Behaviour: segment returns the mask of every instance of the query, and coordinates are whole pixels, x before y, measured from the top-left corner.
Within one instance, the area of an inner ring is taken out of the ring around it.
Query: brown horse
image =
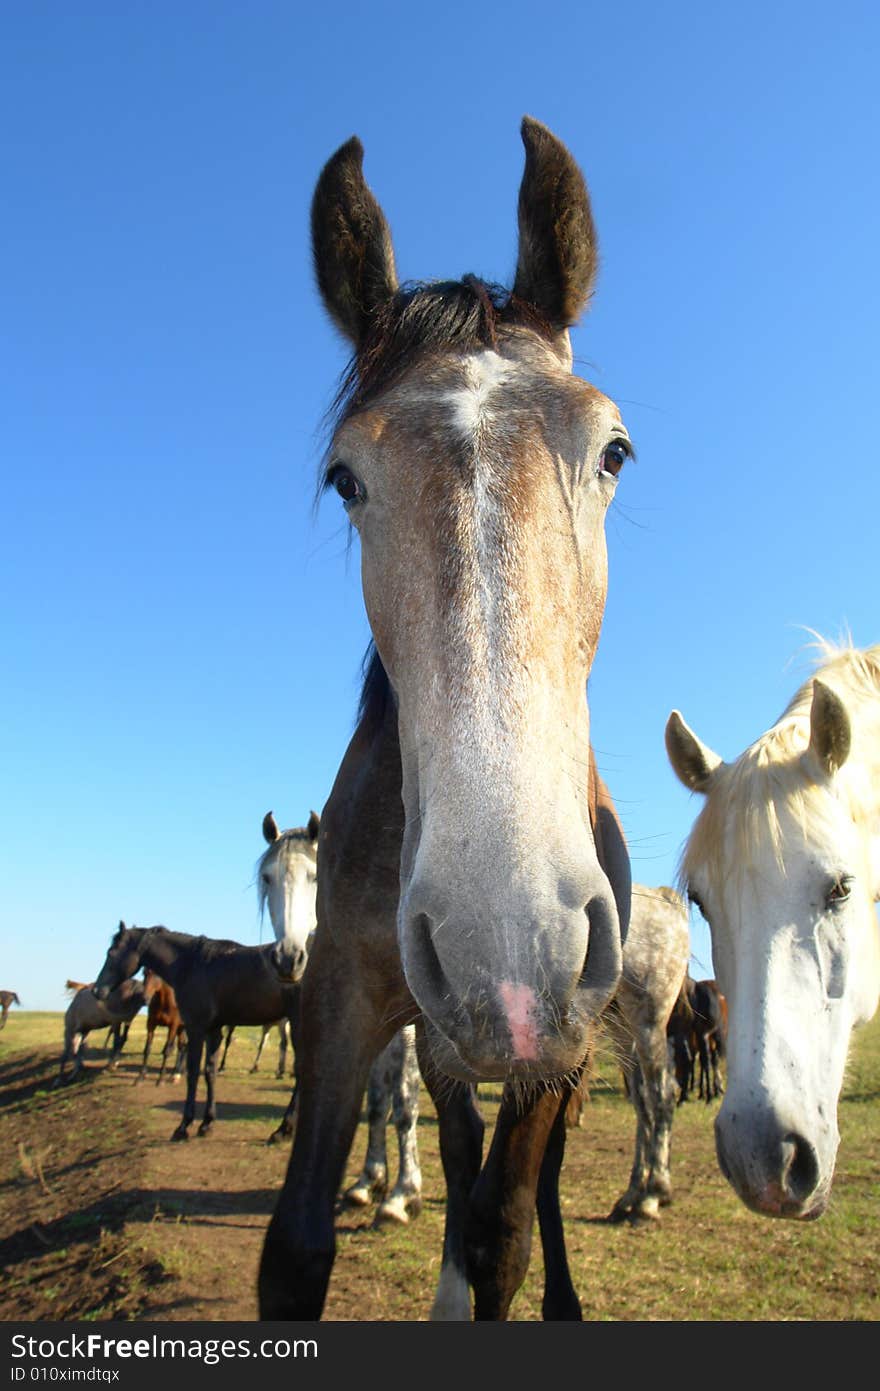
[[[0,990],[0,1031],[6,1025],[8,1013],[12,1004],[20,1005],[20,1000],[16,992],[7,990]]]
[[[180,1081],[187,1042],[186,1032],[173,988],[147,967],[144,973],[145,991],[149,1000],[147,1015],[146,1039],[140,1072],[136,1080],[141,1082],[146,1076],[148,1060],[155,1032],[161,1026],[168,1030],[156,1084],[160,1085],[171,1050],[176,1047],[177,1055],[171,1078],[172,1082]]]
[[[259,1276],[260,1313],[266,1319],[320,1318],[335,1255],[334,1204],[372,1060],[404,1023],[417,1021],[421,1070],[436,1105],[447,1190],[444,1286],[434,1306],[437,1316],[470,1317],[470,1284],[477,1318],[504,1318],[528,1266],[536,1198],[547,1271],[545,1317],[581,1317],[565,1261],[558,1190],[567,1097],[583,1063],[594,1022],[617,988],[630,902],[629,860],[618,818],[591,756],[586,686],[603,618],[607,578],[604,520],[631,445],[615,404],[573,373],[569,331],[590,298],[596,265],[595,235],[584,177],[568,151],[545,127],[527,117],[521,125],[527,160],[519,197],[519,254],[511,293],[467,275],[460,281],[399,287],[388,225],[362,174],[362,146],[355,136],[335,153],[320,176],[312,204],[312,238],[318,284],[328,313],[354,345],[324,474],[360,535],[364,597],[376,648],[367,667],[359,721],[321,817],[316,935],[303,981],[298,1124],[288,1171],[265,1241]],[[504,1099],[485,1168],[473,1086],[480,1079],[504,1081]]]

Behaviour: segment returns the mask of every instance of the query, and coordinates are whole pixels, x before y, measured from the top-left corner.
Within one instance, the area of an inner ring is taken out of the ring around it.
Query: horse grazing
[[[118,988],[97,997],[93,987],[69,980],[64,988],[74,995],[64,1015],[64,1049],[54,1087],[81,1075],[86,1055],[85,1039],[93,1029],[112,1028],[114,1032],[113,1048],[108,1066],[114,1068],[127,1038],[130,1022],[148,1000],[144,982],[125,980]],[[73,1066],[69,1077],[65,1076],[67,1064],[73,1059]]]
[[[827,1208],[838,1147],[837,1108],[853,1027],[873,1017],[880,993],[880,934],[874,905],[880,895],[880,644],[864,650],[819,642],[821,658],[814,676],[800,687],[779,719],[732,763],[726,763],[698,739],[675,710],[666,724],[666,745],[673,768],[685,785],[706,798],[681,854],[681,882],[710,925],[716,977],[728,1003],[727,1090],[714,1123],[720,1169],[749,1208],[768,1216],[816,1218]]]
[[[12,1004],[21,1005],[20,1000],[16,992],[7,990],[0,990],[0,1031],[4,1028],[6,1024],[9,1011]]]
[[[153,971],[148,968],[143,975],[149,999],[146,1030],[146,1039],[140,1072],[136,1081],[144,1080],[154,1035],[157,1029],[163,1027],[168,1030],[156,1084],[161,1083],[169,1056],[173,1048],[177,1048],[177,1057],[170,1080],[176,1082],[180,1080],[187,1042],[185,1029],[173,989]]]
[[[172,1140],[186,1140],[195,1115],[196,1093],[203,1052],[205,1056],[206,1105],[198,1135],[208,1135],[216,1118],[215,1077],[223,1027],[230,1024],[262,1024],[276,1021],[286,1010],[292,1018],[298,1007],[299,985],[293,974],[300,963],[299,954],[286,958],[276,944],[252,947],[226,940],[197,937],[156,926],[147,929],[127,928],[120,922],[95,985],[95,994],[100,1001],[144,966],[172,985],[187,1037],[187,1092],[181,1121],[172,1135]],[[289,973],[287,979],[281,979],[279,968]]]
[[[262,1318],[320,1318],[335,1255],[334,1205],[372,1061],[404,1023],[416,1022],[420,1069],[437,1108],[447,1192],[446,1278],[433,1307],[436,1316],[470,1317],[470,1284],[478,1318],[504,1318],[528,1266],[536,1197],[546,1265],[545,1316],[581,1316],[565,1261],[557,1178],[565,1140],[564,1106],[585,1058],[594,1022],[617,988],[630,902],[629,860],[621,827],[590,750],[587,682],[601,627],[608,579],[604,521],[631,445],[615,404],[573,373],[569,332],[590,298],[596,266],[595,234],[584,177],[568,151],[542,124],[525,117],[517,269],[510,293],[475,278],[399,287],[388,223],[363,177],[361,142],[354,136],[331,157],[320,175],[312,203],[313,260],[325,308],[354,346],[323,476],[360,535],[364,599],[375,645],[367,664],[358,723],[321,816],[316,933],[303,983],[298,1124],[288,1169],[264,1243],[258,1280]],[[492,1145],[482,1171],[482,1125],[472,1090],[481,1078],[506,1084]]]

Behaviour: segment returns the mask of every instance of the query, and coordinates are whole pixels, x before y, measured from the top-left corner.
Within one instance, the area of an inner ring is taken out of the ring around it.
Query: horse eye
[[[269,873],[263,873],[261,877],[264,885],[268,887],[271,883],[271,879]]]
[[[607,447],[602,455],[599,473],[609,475],[614,478],[618,476],[626,460],[630,456],[631,450],[626,442],[618,440]]]
[[[852,878],[844,875],[835,880],[826,891],[826,906],[830,908],[846,901],[850,897]]]
[[[364,497],[364,490],[358,479],[345,467],[337,466],[331,473],[328,481],[345,503],[350,504]]]

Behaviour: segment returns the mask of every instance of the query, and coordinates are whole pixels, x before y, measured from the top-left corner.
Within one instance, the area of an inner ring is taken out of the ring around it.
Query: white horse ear
[[[697,737],[684,721],[679,711],[673,710],[668,719],[665,731],[666,749],[673,769],[682,783],[691,790],[703,793],[707,792],[717,770],[722,764],[723,760]]]
[[[307,826],[308,835],[311,842],[317,841],[319,835],[320,825],[320,819],[317,813],[311,809],[309,820]]]
[[[825,773],[831,774],[841,767],[849,755],[851,746],[851,725],[844,703],[832,689],[819,680],[814,680],[810,719],[810,733],[809,750]]]
[[[262,832],[265,840],[271,845],[279,838],[280,832],[276,822],[272,811],[270,810],[264,817],[262,824]]]

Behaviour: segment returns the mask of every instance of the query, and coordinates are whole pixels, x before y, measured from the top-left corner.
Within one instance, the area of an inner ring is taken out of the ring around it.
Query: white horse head
[[[269,847],[257,863],[257,885],[261,912],[267,905],[279,951],[278,965],[282,974],[297,980],[302,977],[316,924],[317,856],[320,820],[313,810],[306,826],[280,831],[270,810],[263,819],[262,830]]]
[[[682,852],[681,882],[710,925],[717,982],[729,1002],[727,1091],[716,1121],[716,1147],[721,1168],[745,1204],[764,1215],[815,1218],[827,1207],[839,1140],[837,1110],[853,1027],[874,1015],[880,992],[880,937],[874,904],[880,895],[880,645],[862,652],[822,645],[826,659],[816,677],[802,686],[778,722],[729,765],[698,739],[675,710],[666,725],[666,744],[672,766],[683,783],[707,799]]]

